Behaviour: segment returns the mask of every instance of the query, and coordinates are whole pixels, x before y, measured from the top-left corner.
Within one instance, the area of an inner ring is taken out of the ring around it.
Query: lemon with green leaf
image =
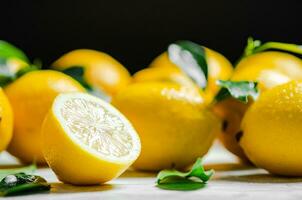
[[[270,89],[293,80],[302,80],[302,60],[299,58],[289,53],[274,51],[270,51],[271,49],[288,51],[294,53],[298,53],[302,54],[302,50],[298,45],[274,42],[269,42],[262,44],[260,41],[249,38],[248,43],[243,56],[237,65],[231,78],[228,82],[228,85],[224,84],[221,85],[223,88],[216,97],[217,102],[214,108],[215,111],[223,120],[222,132],[219,136],[226,148],[246,162],[248,159],[238,143],[241,137],[244,133],[241,127],[241,121],[247,109],[257,97],[252,95],[249,92],[253,91],[254,93],[263,92]],[[243,88],[239,86],[243,83],[251,87]],[[244,103],[240,102],[240,97],[245,99]],[[243,93],[242,97],[238,96],[239,92]],[[228,93],[227,91],[235,93],[232,94]],[[233,98],[227,98],[231,96]]]
[[[218,92],[219,88],[216,84],[216,80],[228,80],[232,74],[233,68],[231,63],[221,54],[215,51],[190,41],[178,41],[168,46],[167,51],[163,53],[153,60],[149,66],[150,68],[171,68],[179,72],[184,74],[192,79],[197,86],[205,90],[205,94],[211,99]],[[166,73],[167,77],[171,77],[170,73]],[[159,69],[158,69],[158,73],[164,73]],[[188,80],[183,83],[187,84]],[[180,80],[185,78],[179,78]]]
[[[67,70],[70,68],[81,68],[84,70],[83,79],[91,86],[96,88],[104,93],[109,96],[113,96],[121,89],[128,85],[131,81],[131,77],[129,73],[125,67],[115,59],[109,55],[105,53],[99,51],[87,49],[78,49],[67,53],[62,56],[51,65],[54,69],[62,71]]]

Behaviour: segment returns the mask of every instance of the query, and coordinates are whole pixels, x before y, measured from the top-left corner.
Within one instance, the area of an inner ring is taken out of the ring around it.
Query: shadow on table
[[[143,177],[150,177],[150,178],[158,176],[157,175],[157,173],[155,172],[151,172],[139,171],[131,170],[127,170],[127,171],[123,173],[120,177],[129,178],[134,177],[138,178]]]
[[[52,183],[51,186],[51,193],[66,193],[89,192],[97,192],[111,190],[115,188],[117,186],[110,185],[112,184],[107,184],[91,186],[76,186],[68,184],[60,183]]]
[[[253,174],[235,175],[227,175],[218,177],[217,176],[215,180],[219,181],[219,180],[235,182],[239,182],[256,183],[295,183],[302,182],[302,178],[300,176],[299,178],[295,177],[286,177],[273,175],[266,173],[260,173],[258,174]]]
[[[295,183],[302,182],[302,177],[293,177],[279,176],[270,174],[266,171],[244,163],[223,163],[219,164],[213,164],[205,165],[205,169],[213,169],[217,172],[212,180],[219,181],[242,182],[251,183]]]
[[[224,171],[241,170],[254,169],[255,167],[251,165],[243,163],[220,163],[218,164],[208,164],[204,165],[204,167],[206,170],[213,169],[216,171]]]
[[[246,165],[242,163],[225,163],[223,164],[208,164],[204,166],[206,170],[213,169],[216,171],[224,171],[241,170],[254,169],[254,167],[250,165]],[[124,172],[120,177],[130,178],[133,177],[156,177],[158,172],[139,171],[131,170],[127,170],[129,171]],[[184,171],[188,171],[192,168],[191,167],[187,167],[189,168],[182,170]]]

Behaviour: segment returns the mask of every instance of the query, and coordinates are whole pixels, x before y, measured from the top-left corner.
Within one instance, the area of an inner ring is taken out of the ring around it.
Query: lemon
[[[70,93],[66,94],[60,94],[55,100],[49,112],[46,117],[42,127],[43,143],[43,151],[48,164],[53,170],[61,181],[78,185],[87,185],[104,183],[118,176],[128,168],[133,163],[140,153],[140,140],[135,130],[125,117],[111,105],[93,96],[83,93]]]
[[[194,87],[197,88],[197,85],[186,75],[180,71],[176,68],[167,68],[163,67],[163,68],[158,67],[156,68],[146,68],[141,70],[137,72],[133,75],[133,81],[136,82],[146,82],[150,81],[152,82],[156,81],[167,82],[177,83],[181,85],[194,88]]]
[[[0,89],[0,151],[2,151],[6,149],[10,141],[11,141],[13,128],[13,114],[11,106],[7,98],[2,89],[1,87]]]
[[[281,52],[267,51],[268,52],[263,52],[252,55],[245,58],[240,61],[236,67],[233,75],[232,76],[232,80],[243,80],[254,81],[258,79],[260,73],[264,70],[272,70],[277,71],[295,80],[302,80],[302,60],[297,57],[292,55],[288,53]]]
[[[88,83],[104,92],[109,95],[113,95],[119,90],[127,85],[131,82],[131,77],[129,73],[125,67],[116,60],[109,55],[105,53],[93,50],[87,49],[78,49],[67,53],[53,63],[53,67],[59,70],[63,70],[70,67],[77,66],[81,66],[85,68],[85,78]]]
[[[199,92],[175,83],[159,82],[141,82],[130,85],[122,90],[114,97],[112,102],[131,122],[137,131],[140,137],[142,145],[141,155],[133,165],[134,168],[141,170],[156,171],[169,168],[176,168],[180,169],[188,166],[194,162],[196,158],[206,154],[220,128],[220,122],[207,107],[204,99]]]
[[[51,105],[54,98],[60,93],[64,92],[85,91],[80,84],[70,77],[60,72],[49,70],[40,70],[27,73],[9,85],[4,90],[11,104],[14,115],[14,132],[13,137],[8,149],[10,153],[18,158],[23,162],[28,163],[36,162],[39,164],[45,163],[41,148],[41,140],[40,131],[41,125],[46,114]]]
[[[217,92],[218,92],[219,88],[216,83],[217,80],[228,80],[232,74],[233,70],[232,64],[221,54],[215,51],[208,48],[205,48],[206,62],[207,60],[208,68],[208,82],[206,90],[205,88],[205,93],[208,97],[209,98],[213,98]],[[173,63],[170,60],[167,52],[164,52],[152,61],[149,67],[171,68],[178,69],[180,72],[180,69]]]
[[[263,93],[260,97],[248,110],[244,117],[242,124],[243,134],[240,140],[240,145],[250,160],[256,165],[265,169],[274,174],[293,176],[302,176],[302,160],[301,156],[302,146],[301,144],[302,138],[301,132],[302,128],[302,109],[301,105],[302,99],[302,82],[293,81],[276,87]]]
[[[193,81],[192,79],[191,79],[185,74],[180,71],[176,68],[163,68],[158,67],[154,68],[146,68],[141,70],[137,72],[133,75],[133,82],[163,82],[179,84],[179,85],[187,87],[196,92],[200,92],[200,93],[207,102],[211,102],[212,99],[205,94]]]
[[[232,81],[254,81],[258,82],[258,89],[263,92],[274,87],[291,81],[292,80],[302,80],[302,60],[288,53],[268,51],[255,54],[242,59],[237,65],[231,78]],[[224,120],[224,128],[219,136],[227,149],[245,161],[248,160],[238,142],[238,138],[242,133],[241,126],[241,122],[246,110],[251,104],[244,105],[236,100],[234,99],[228,99],[216,104],[214,109],[219,116]]]
[[[223,120],[221,133],[217,136],[220,140],[228,150],[239,157],[243,161],[248,162],[248,159],[242,149],[239,145],[239,138],[242,132],[240,127],[242,119],[248,107],[251,103],[249,101],[248,105],[244,104],[241,102],[232,98],[228,98],[216,104],[213,109],[216,114]]]

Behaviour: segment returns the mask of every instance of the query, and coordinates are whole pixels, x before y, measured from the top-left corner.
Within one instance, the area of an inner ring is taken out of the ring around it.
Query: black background
[[[249,35],[264,41],[271,40],[296,43],[302,43],[302,23],[301,18],[302,1],[296,0],[272,1],[232,0],[149,0],[96,0],[52,1],[0,0],[0,38],[9,41],[21,48],[32,58],[41,58],[46,67],[65,52],[78,48],[89,48],[101,50],[110,54],[126,66],[132,72],[147,66],[153,58],[166,49],[168,44],[178,39],[188,39],[209,47],[222,53],[233,61],[240,55]]]

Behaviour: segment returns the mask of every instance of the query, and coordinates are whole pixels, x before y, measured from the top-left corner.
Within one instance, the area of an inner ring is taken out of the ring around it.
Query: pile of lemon
[[[227,149],[242,159],[276,174],[298,176],[302,175],[301,147],[302,93],[302,68],[302,60],[293,54],[277,51],[267,51],[274,48],[300,54],[299,47],[291,44],[271,43],[260,45],[259,41],[249,40],[249,44],[240,60],[235,67],[220,53],[188,41],[170,44],[167,50],[152,61],[148,68],[143,69],[132,76],[123,65],[109,55],[99,51],[84,49],[71,51],[56,60],[47,71],[38,69],[37,65],[31,64],[25,54],[20,50],[8,43],[0,40],[0,85],[4,88],[0,90],[0,151],[6,150],[24,163],[48,164],[62,181],[74,184],[96,184],[108,181],[118,176],[130,167],[137,170],[157,171],[170,168],[183,169],[191,165],[197,158],[205,155],[211,146],[214,139],[218,136]],[[252,87],[258,94],[253,96],[241,87],[236,88],[236,84],[244,84]],[[235,87],[226,88],[217,82],[222,80]],[[238,101],[238,93],[245,97],[245,102]]]

